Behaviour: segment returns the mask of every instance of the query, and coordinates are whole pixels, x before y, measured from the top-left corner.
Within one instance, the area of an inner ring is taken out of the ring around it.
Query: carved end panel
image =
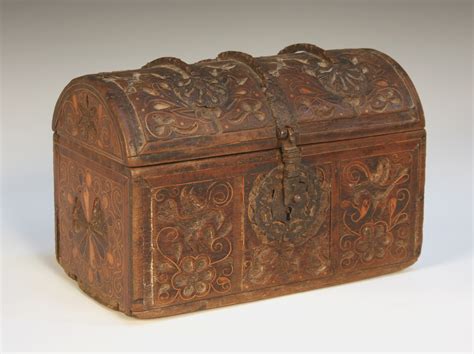
[[[341,162],[341,187],[339,221],[340,228],[338,245],[340,250],[339,268],[343,271],[348,271],[401,262],[412,256],[414,227],[414,203],[412,182],[413,178],[412,174],[413,156],[412,152],[404,152],[395,154]]]
[[[79,89],[72,90],[62,98],[58,112],[59,117],[56,129],[60,135],[66,135],[78,142],[94,149],[102,151],[107,155],[120,159],[122,155],[120,142],[114,122],[106,105],[98,95],[87,89]]]
[[[123,307],[124,300],[125,264],[124,256],[126,252],[124,246],[126,234],[125,216],[126,202],[128,197],[124,180],[120,182],[111,178],[106,174],[96,169],[90,164],[79,162],[77,160],[56,152],[56,174],[57,245],[58,259],[65,270],[86,292],[106,305],[114,308]]]
[[[266,171],[256,175],[251,175],[246,180],[246,198],[245,205],[249,205],[246,217],[244,253],[243,289],[247,290],[278,285],[326,276],[331,272],[329,230],[330,202],[330,171],[329,166],[310,166],[300,165],[297,177],[292,182],[291,190],[292,194],[289,203],[285,203],[284,189],[282,183],[283,168],[279,166],[270,171]]]
[[[235,251],[239,237],[239,227],[234,221],[235,195],[232,180],[199,182],[151,189],[151,249],[152,255],[149,276],[150,288],[153,305],[162,306],[182,303],[229,294],[238,290],[238,275],[234,270],[235,260]]]

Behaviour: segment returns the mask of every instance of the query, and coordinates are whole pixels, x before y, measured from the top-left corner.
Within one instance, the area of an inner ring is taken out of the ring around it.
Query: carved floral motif
[[[76,197],[73,209],[72,217],[73,223],[73,233],[77,239],[81,256],[88,261],[92,269],[97,268],[97,265],[104,261],[108,246],[107,235],[108,229],[102,209],[100,205],[100,201],[97,198],[93,201],[92,212],[90,210],[90,205],[88,202],[88,197],[84,198],[86,205],[88,205],[87,212],[84,212],[83,203]]]
[[[324,168],[318,167],[315,172],[301,164],[300,178],[295,182],[299,187],[293,190],[296,198],[290,205],[290,215],[283,204],[281,167],[277,167],[269,173],[258,176],[253,183],[249,196],[249,206],[248,215],[249,223],[253,233],[248,229],[245,242],[246,246],[244,269],[244,288],[260,287],[313,278],[325,275],[330,271],[328,222],[329,210],[329,186]]]
[[[156,292],[155,298],[158,303],[165,304],[177,301],[185,301],[232,291],[233,265],[232,251],[233,247],[231,214],[232,208],[233,188],[229,182],[204,182],[199,183],[161,188],[153,192],[153,220],[155,233],[152,238],[156,251],[153,257],[155,266],[153,279]]]
[[[215,269],[211,266],[211,262],[208,256],[202,255],[196,257],[190,256],[185,257],[181,260],[180,265],[181,270],[172,277],[172,286],[178,290],[184,299],[191,299],[196,296],[199,297],[208,294],[211,288],[211,285],[215,278],[216,274]]]
[[[367,93],[368,85],[368,79],[365,74],[370,70],[364,66],[358,66],[357,58],[354,56],[352,60],[341,55],[335,63],[329,65],[324,62],[318,63],[319,69],[317,73],[306,69],[306,73],[316,76],[320,82],[328,91],[333,93],[338,96],[349,97],[355,97],[364,95]]]
[[[115,129],[112,119],[107,112],[101,100],[93,93],[81,88],[65,98],[60,109],[60,114],[63,118],[59,120],[58,131],[65,133],[77,139],[86,144],[110,154],[119,157],[121,156],[121,148],[119,138]]]
[[[342,231],[342,235],[339,241],[341,252],[340,266],[344,269],[351,269],[357,265],[376,265],[378,261],[393,262],[408,255],[408,236],[411,223],[408,210],[411,200],[408,183],[410,178],[409,169],[412,154],[406,153],[377,157],[364,160],[351,161],[344,166],[342,177]]]
[[[165,140],[173,138],[208,135],[237,130],[251,129],[271,125],[272,121],[265,100],[261,97],[259,84],[252,78],[236,63],[222,62],[187,65],[187,70],[174,65],[159,65],[150,70],[124,75],[106,75],[103,80],[113,82],[120,86],[129,97],[132,102],[138,107],[137,112],[143,121],[149,135],[149,140]]]
[[[300,121],[319,119],[324,120],[388,112],[396,112],[413,106],[410,96],[404,87],[400,87],[400,79],[398,75],[393,69],[386,66],[380,65],[380,58],[373,54],[364,52],[354,52],[349,50],[331,54],[332,62],[324,61],[310,55],[301,54],[273,59],[268,59],[264,61],[270,74],[279,78],[279,82],[291,98]]]
[[[254,99],[245,99],[241,101],[240,105],[237,109],[238,114],[228,119],[232,122],[238,124],[246,120],[251,119],[255,119],[259,121],[264,121],[266,118],[266,114],[262,109],[263,105],[261,101]]]
[[[58,160],[59,164],[58,193],[58,231],[60,235],[59,248],[60,261],[68,273],[77,278],[79,282],[89,289],[93,289],[96,294],[110,304],[117,304],[121,302],[123,287],[123,257],[124,253],[123,206],[123,187],[118,183],[89,168],[84,167],[68,157],[60,155]]]
[[[219,76],[217,69],[209,71],[203,70],[194,71],[189,74],[181,70],[176,71],[178,74],[176,78],[171,80],[172,84],[175,84],[175,90],[176,96],[180,98],[183,103],[190,107],[196,107],[213,108],[221,106],[226,103],[229,98],[227,88],[223,78]]]
[[[402,98],[400,93],[396,89],[392,88],[381,88],[376,91],[370,96],[369,103],[370,107],[372,111],[377,113],[381,113],[387,110],[394,110],[402,104]]]
[[[376,258],[384,258],[387,248],[393,240],[392,234],[388,231],[388,227],[386,223],[382,221],[375,222],[377,223],[369,222],[363,225],[360,231],[361,236],[355,243],[355,247],[356,251],[364,262],[369,262]]]

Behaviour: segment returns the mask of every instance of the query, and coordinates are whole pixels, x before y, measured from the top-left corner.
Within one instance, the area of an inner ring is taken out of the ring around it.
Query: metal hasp
[[[291,210],[290,203],[298,203],[302,197],[294,193],[292,186],[294,186],[300,176],[300,169],[301,157],[300,150],[296,144],[297,133],[295,131],[292,127],[287,127],[283,129],[278,128],[277,133],[280,147],[282,163],[283,163],[283,177],[282,181],[284,205],[287,207],[287,220],[290,220],[291,216]]]

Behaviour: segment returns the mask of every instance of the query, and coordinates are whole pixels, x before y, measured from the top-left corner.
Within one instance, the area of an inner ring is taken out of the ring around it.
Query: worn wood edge
[[[399,271],[408,267],[416,262],[419,257],[416,257],[404,262],[380,267],[341,274],[324,278],[310,280],[271,287],[256,290],[237,293],[193,302],[186,304],[182,304],[153,309],[145,311],[133,311],[126,315],[141,319],[148,319],[172,316],[186,313],[211,309],[227,306],[274,298],[275,297],[294,294],[336,285],[346,284],[361,280],[389,274]]]
[[[419,122],[420,128],[425,128],[425,118],[423,106],[420,99],[418,92],[411,78],[407,72],[401,64],[390,55],[381,51],[374,49],[368,49],[380,57],[385,60],[396,70],[404,84],[405,84],[414,101],[414,108],[417,112],[419,118]]]
[[[121,307],[119,303],[112,303],[108,302],[97,294],[91,288],[80,282],[74,274],[65,271],[67,275],[77,282],[79,288],[92,298],[101,304],[109,308],[123,313],[128,316],[140,319],[148,319],[165,317],[198,311],[268,299],[280,296],[289,295],[331,286],[346,284],[361,280],[394,273],[404,269],[414,264],[418,259],[418,257],[413,257],[407,261],[391,265],[351,272],[325,278],[316,279],[260,289],[232,294],[189,303],[170,306],[144,311],[133,311],[129,308]],[[59,263],[62,267],[60,260]]]
[[[65,267],[61,264],[61,260],[59,256],[58,262],[61,267],[64,271],[71,279],[75,281],[78,287],[87,295],[91,298],[103,305],[113,310],[119,311],[124,313],[128,315],[131,315],[129,310],[125,307],[121,306],[119,302],[109,302],[98,294],[94,289],[89,287],[78,279],[77,275],[72,272],[67,271]]]
[[[414,249],[414,253],[417,257],[421,254],[421,250],[423,242],[423,232],[424,214],[425,186],[426,164],[426,132],[424,132],[418,147],[419,150],[417,166],[418,166],[418,191],[416,201],[416,208],[417,212],[415,222]]]
[[[397,132],[345,140],[340,140],[310,144],[300,146],[302,150],[303,158],[313,154],[312,151],[317,149],[320,152],[325,154],[335,152],[339,153],[347,150],[360,149],[373,146],[385,146],[387,143],[416,141],[426,135],[425,128],[401,132]],[[130,168],[137,176],[148,177],[157,173],[164,175],[171,173],[174,168],[186,166],[194,166],[191,168],[180,170],[180,174],[188,171],[213,169],[213,166],[235,166],[235,164],[243,159],[260,161],[259,157],[262,153],[267,155],[278,154],[278,149],[269,149],[267,150],[246,152],[237,154],[211,157],[147,166],[139,166]],[[343,144],[349,144],[348,146]]]
[[[56,256],[57,261],[69,277],[76,281],[80,289],[106,307],[129,314],[131,307],[131,301],[133,297],[131,286],[131,279],[132,275],[130,271],[131,263],[131,248],[129,237],[131,231],[130,218],[125,208],[123,215],[127,231],[123,240],[125,252],[123,258],[125,274],[122,285],[123,291],[119,301],[111,301],[102,296],[91,287],[84,283],[79,279],[77,274],[62,264],[60,250],[61,235],[59,233],[59,226],[56,224],[56,234],[55,238]],[[93,159],[94,155],[87,156],[83,151],[77,150],[61,141],[58,140],[58,136],[55,134],[54,144],[55,176],[56,178],[59,173],[59,159],[64,156],[76,162],[93,169],[96,173],[104,175],[125,187],[125,195],[127,195],[128,203],[130,205],[131,192],[130,189],[131,178],[130,171],[122,165],[110,159],[97,155],[98,159]],[[55,207],[55,224],[59,221],[56,202]],[[56,184],[59,179],[55,178],[55,189],[57,188]],[[57,197],[56,189],[55,190],[55,202]]]

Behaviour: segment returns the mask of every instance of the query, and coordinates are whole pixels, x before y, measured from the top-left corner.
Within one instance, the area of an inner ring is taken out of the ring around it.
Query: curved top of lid
[[[136,70],[87,75],[72,80],[62,93],[56,105],[53,121],[53,128],[59,136],[66,136],[79,144],[95,150],[128,166],[143,166],[213,156],[271,149],[278,147],[276,129],[279,124],[285,124],[285,114],[292,116],[287,120],[297,125],[298,145],[383,134],[424,128],[424,120],[421,105],[413,85],[405,72],[395,61],[384,54],[370,49],[323,50],[312,45],[295,45],[286,48],[274,56],[255,58],[239,52],[223,52],[214,60],[206,60],[190,65],[175,58],[160,58]]]

